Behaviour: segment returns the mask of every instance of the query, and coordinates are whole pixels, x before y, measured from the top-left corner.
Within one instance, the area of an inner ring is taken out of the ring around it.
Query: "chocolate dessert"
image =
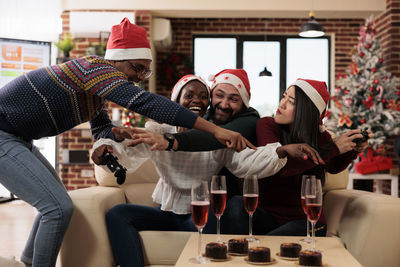
[[[211,242],[206,245],[205,252],[205,256],[212,259],[227,259],[227,248],[225,244],[215,242]]]
[[[251,262],[269,262],[271,261],[270,250],[269,248],[259,246],[261,247],[255,247],[249,248],[248,253],[248,260]]]
[[[230,253],[239,254],[247,254],[248,252],[248,242],[247,240],[242,238],[243,239],[230,239],[228,242],[228,250]]]
[[[322,266],[322,255],[320,252],[316,251],[306,250],[302,250],[304,251],[300,251],[299,256],[299,265],[306,266]]]
[[[288,243],[282,243],[280,246],[280,252],[279,256],[283,257],[292,258],[298,258],[299,256],[299,252],[300,252],[302,247],[301,246],[300,244],[296,243],[286,242]]]

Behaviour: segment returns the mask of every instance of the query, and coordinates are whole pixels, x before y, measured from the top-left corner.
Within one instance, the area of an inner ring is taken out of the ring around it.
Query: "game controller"
[[[105,149],[103,156],[107,163],[106,164],[110,171],[114,173],[114,175],[116,178],[117,183],[120,185],[124,183],[126,178],[126,168],[119,164],[118,159],[118,158],[114,156],[106,150]]]
[[[369,138],[368,132],[366,130],[362,130],[360,134],[364,135],[363,136],[362,138],[357,138],[353,140],[354,143],[359,144],[364,142],[368,140]]]

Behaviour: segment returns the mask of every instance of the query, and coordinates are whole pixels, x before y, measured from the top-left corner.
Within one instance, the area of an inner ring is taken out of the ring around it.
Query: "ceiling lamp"
[[[325,33],[325,31],[322,25],[320,24],[315,20],[314,13],[313,11],[310,11],[309,16],[309,20],[301,26],[301,32],[298,34],[302,37],[320,37],[324,35]]]
[[[264,71],[263,69],[259,74],[259,77],[272,77],[272,73],[266,68],[268,67],[264,67]]]
[[[259,73],[259,77],[272,77],[272,73],[268,70],[266,66],[265,66],[263,70]],[[266,18],[265,20],[265,30],[264,41],[267,46],[267,22],[268,22]],[[268,47],[265,47],[264,50],[264,58],[266,58],[266,48]]]

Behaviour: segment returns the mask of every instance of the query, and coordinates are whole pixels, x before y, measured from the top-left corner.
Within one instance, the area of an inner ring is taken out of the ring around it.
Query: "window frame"
[[[302,39],[297,35],[248,35],[226,34],[194,34],[192,37],[192,41],[193,49],[192,58],[193,66],[195,66],[195,38],[232,38],[236,39],[236,68],[243,68],[243,43],[246,41],[272,41],[280,43],[280,90],[279,94],[281,98],[286,89],[287,65],[287,39]],[[332,44],[332,40],[330,35],[323,35],[325,36],[314,38],[306,38],[309,39],[328,39],[328,83],[331,88],[332,85],[331,76],[332,68],[331,70],[332,55],[331,48]]]

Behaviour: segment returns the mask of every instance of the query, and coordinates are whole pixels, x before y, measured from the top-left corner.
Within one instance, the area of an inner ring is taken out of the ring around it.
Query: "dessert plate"
[[[305,266],[308,267],[326,267],[329,265],[324,262],[323,261],[321,266]],[[300,265],[298,260],[297,262],[296,260],[295,264],[298,266],[303,266],[305,265]]]
[[[248,257],[245,257],[244,259],[248,264],[257,265],[271,265],[276,263],[278,261],[274,258],[271,258],[271,261],[267,262],[252,262],[248,260]]]
[[[246,256],[249,254],[247,253],[241,253],[229,252],[230,251],[226,252],[230,255],[235,256]]]
[[[292,257],[288,257],[280,256],[280,252],[277,252],[276,255],[280,258],[284,260],[293,261],[298,261],[299,259],[298,257],[294,258]]]
[[[229,255],[228,254],[226,259],[217,259],[208,257],[204,254],[201,256],[205,257],[211,261],[216,262],[223,262],[232,260],[232,257]]]

